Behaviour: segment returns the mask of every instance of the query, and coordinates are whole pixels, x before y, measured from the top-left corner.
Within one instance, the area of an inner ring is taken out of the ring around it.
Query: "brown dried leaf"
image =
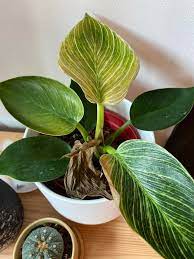
[[[72,156],[71,156],[68,169],[64,179],[64,183],[67,195],[73,198],[83,199],[87,197],[87,198],[94,197],[104,197],[108,199],[112,199],[106,180],[102,172],[94,167],[93,160],[94,153],[96,150],[96,146],[93,146],[88,143],[88,148],[86,148],[86,144],[81,144],[81,142],[77,140],[72,150]]]

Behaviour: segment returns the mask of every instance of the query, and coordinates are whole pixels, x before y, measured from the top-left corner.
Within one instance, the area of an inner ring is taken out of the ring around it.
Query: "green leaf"
[[[84,109],[80,99],[73,90],[54,80],[42,77],[30,76],[25,77],[20,77],[8,80],[0,83],[0,98],[8,111],[19,121],[25,125],[39,132],[51,135],[66,135],[74,131],[77,125],[84,115]]]
[[[62,158],[63,155],[70,152],[71,149],[69,145],[63,141],[55,137],[45,136],[40,136],[36,137],[26,138],[16,142],[11,145],[5,150],[2,153],[0,157],[0,175],[6,175],[17,179],[22,181],[33,182],[43,182],[52,180],[57,178],[65,174],[69,162],[69,158]]]
[[[70,86],[77,94],[80,98],[83,104],[84,108],[84,115],[80,123],[84,126],[87,131],[93,130],[94,129],[96,125],[97,113],[97,108],[96,104],[94,104],[90,102],[86,99],[84,94],[82,90],[78,84],[75,81],[71,80],[71,84]]]
[[[187,258],[189,259],[194,258],[194,181],[180,162],[164,149],[155,144],[140,140],[131,140],[122,143],[114,154],[107,154],[102,156],[100,160],[113,192],[113,196],[119,204],[122,213],[125,219],[132,228],[138,233],[157,251],[165,258],[174,259],[178,258],[183,259]]]
[[[159,130],[169,127],[178,123],[186,117],[191,110],[194,103],[194,87],[190,88],[174,88],[160,89],[146,92],[136,98],[132,105],[130,112],[130,116],[132,124],[137,128],[150,131]]]
[[[139,62],[137,57],[134,52],[123,39],[105,25],[86,14],[83,20],[80,21],[70,32],[66,38],[62,43],[59,56],[59,64],[64,72],[80,85],[87,99],[92,103],[111,104],[115,104],[121,101],[126,95],[130,84],[136,76],[139,69]]]

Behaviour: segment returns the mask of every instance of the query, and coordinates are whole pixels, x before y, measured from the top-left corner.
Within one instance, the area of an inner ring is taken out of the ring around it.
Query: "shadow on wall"
[[[16,76],[43,74],[45,70],[45,66],[44,57],[42,51],[40,36],[40,31],[39,29],[40,25],[36,21],[37,13],[32,11],[31,5],[29,1],[21,0],[15,1],[11,1],[13,2],[2,0],[4,1],[0,1],[0,33],[1,31],[0,39],[1,43],[0,56],[1,57],[0,62],[1,73],[0,74],[0,82]],[[23,130],[23,126],[13,118],[6,110],[0,101],[0,130]]]
[[[145,39],[141,37],[122,26],[100,15],[96,15],[101,21],[108,25],[114,30],[131,45],[138,55],[143,62],[155,71],[163,76],[168,79],[169,77],[170,86],[174,85],[176,87],[188,87],[194,85],[194,77],[186,71],[185,67],[183,67],[178,59],[167,52],[160,47]],[[133,84],[128,93],[127,98],[134,100],[137,96],[146,91],[157,88],[158,86],[153,86],[137,79],[133,83]],[[172,130],[172,127],[167,129],[155,132],[156,140],[157,143],[163,146],[165,143]]]
[[[153,70],[157,71],[165,77],[163,78],[168,78],[172,85],[180,87],[186,87],[194,85],[194,77],[186,71],[186,70],[180,63],[177,58],[168,53],[160,47],[134,33],[122,26],[102,16],[97,15],[98,18],[103,22],[108,25],[114,30],[130,44],[136,52],[142,61],[150,67],[153,67]],[[144,82],[137,81],[133,83],[139,86],[136,88],[138,96],[140,90],[138,88],[142,88],[142,93],[146,89],[151,89],[155,87],[144,85]],[[135,93],[133,93],[131,98],[134,98]]]
[[[12,5],[9,1],[3,1],[0,5],[0,9],[4,10],[2,11],[0,19],[1,41],[1,47],[0,54],[1,58],[0,62],[1,68],[1,73],[0,77],[1,81],[13,77],[23,75],[38,74],[43,73],[45,69],[45,65],[41,50],[42,48],[40,37],[40,25],[36,22],[38,13],[32,11],[31,5],[28,1],[22,0],[17,1],[13,1]]]

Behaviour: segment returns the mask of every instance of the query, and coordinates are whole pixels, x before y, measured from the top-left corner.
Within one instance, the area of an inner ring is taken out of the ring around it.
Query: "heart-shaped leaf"
[[[132,124],[137,128],[150,131],[159,130],[169,127],[176,124],[185,118],[186,116],[191,110],[194,103],[194,87],[190,88],[174,88],[160,89],[146,92],[136,98],[132,104],[130,112],[130,116]]]
[[[138,233],[157,251],[165,258],[194,258],[194,181],[183,166],[167,151],[161,147],[155,144],[140,140],[130,140],[121,144],[115,153],[103,155],[100,160],[113,192],[113,196],[119,203],[120,209],[125,219],[132,228]]]
[[[123,39],[121,39],[118,35],[105,25],[86,14],[84,19],[79,22],[71,31],[62,44],[59,57],[59,64],[64,72],[80,85],[87,99],[92,103],[115,104],[121,101],[126,95],[130,84],[136,76],[139,69],[139,62],[137,57],[134,52]]]
[[[29,76],[25,77],[20,77],[8,80],[0,83],[0,98],[8,111],[19,121],[25,125],[39,132],[51,135],[65,135],[74,131],[77,125],[84,115],[84,109],[80,99],[73,90],[54,80],[46,78],[33,76]]]
[[[71,84],[70,86],[77,94],[80,98],[83,104],[84,108],[84,115],[80,123],[84,126],[85,129],[89,131],[94,129],[96,125],[97,115],[97,108],[96,104],[94,104],[90,102],[86,99],[84,94],[82,90],[78,84],[75,81],[71,80]]]
[[[45,136],[40,136],[36,137],[26,138],[16,142],[11,145],[5,150],[2,153],[0,157],[0,175],[6,175],[17,179],[22,181],[33,182],[43,182],[52,180],[57,178],[65,174],[69,162],[69,158],[62,158],[63,155],[70,152],[71,149],[69,145],[63,141],[55,137]]]

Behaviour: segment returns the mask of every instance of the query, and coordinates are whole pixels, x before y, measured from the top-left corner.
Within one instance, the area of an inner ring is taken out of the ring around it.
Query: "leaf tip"
[[[96,20],[93,16],[93,15],[86,12],[84,18],[85,19],[91,19],[89,20],[93,19],[91,20]]]
[[[85,18],[89,18],[90,16],[86,11],[84,19]]]

